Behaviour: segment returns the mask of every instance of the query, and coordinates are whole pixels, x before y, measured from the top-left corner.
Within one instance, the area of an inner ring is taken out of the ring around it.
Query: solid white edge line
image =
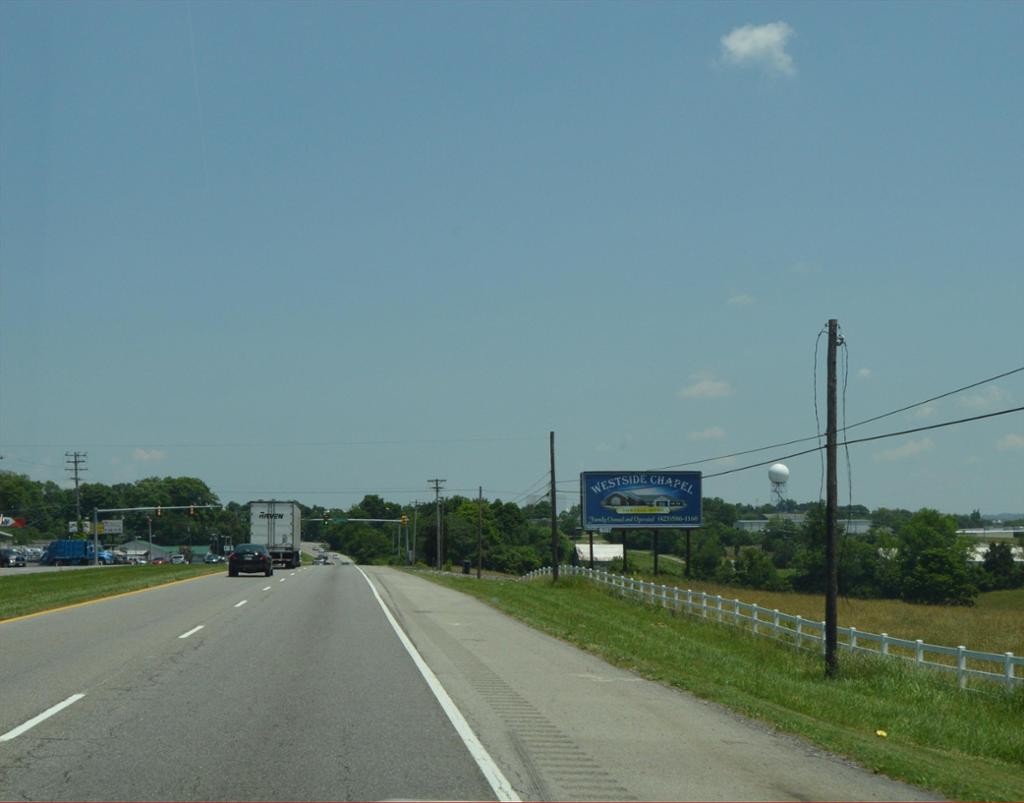
[[[9,741],[15,738],[71,705],[84,697],[84,693],[78,693],[53,706],[30,720],[0,736],[0,742]]]
[[[243,606],[247,603],[247,600],[243,600],[232,606],[235,608],[239,608]]]
[[[206,626],[200,625],[182,634],[177,638],[181,639],[185,639],[193,635],[201,630]]]
[[[387,607],[370,578],[360,567],[356,566],[370,587],[376,599],[402,644],[408,652],[455,729],[459,735],[498,799],[504,803],[519,803],[521,799],[476,735],[456,705]]]

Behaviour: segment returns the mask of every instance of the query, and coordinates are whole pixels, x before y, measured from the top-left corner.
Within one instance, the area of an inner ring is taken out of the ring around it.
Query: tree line
[[[983,526],[980,511],[958,517],[926,509],[916,511],[855,506],[840,510],[839,582],[841,594],[860,597],[899,598],[912,602],[970,604],[980,591],[1024,586],[1024,566],[1014,561],[1011,543],[993,543],[980,565],[967,560],[973,542],[957,535],[958,528]],[[707,496],[702,502],[704,527],[691,533],[690,573],[693,578],[750,588],[823,592],[825,584],[825,515],[820,502],[753,507]],[[157,545],[222,547],[248,541],[248,506],[230,501],[217,509],[171,510],[167,508],[221,504],[204,481],[193,477],[152,477],[122,484],[84,483],[79,489],[82,518],[91,519],[93,509],[161,507],[161,516],[150,510],[113,515],[124,520],[124,533],[117,542],[151,537]],[[453,496],[441,501],[442,565],[476,564],[479,536],[482,564],[485,569],[519,575],[551,563],[550,503],[545,499],[529,505]],[[302,505],[304,539],[320,541],[362,563],[404,563],[413,548],[416,562],[437,565],[438,519],[434,501],[405,506],[371,494],[346,509]],[[23,474],[0,472],[0,513],[25,520],[25,527],[10,531],[21,544],[68,536],[68,523],[76,519],[76,493],[51,481],[36,481]],[[574,556],[573,540],[581,535],[578,505],[557,515],[559,559],[566,562]],[[660,531],[658,551],[686,557],[686,534],[681,530]],[[650,532],[617,530],[608,540],[627,543],[628,549],[651,549]],[[843,534],[843,518],[870,518],[872,527],[865,535]],[[737,528],[737,520],[755,515],[769,517],[766,527],[758,533]],[[404,530],[395,524],[343,521],[339,519],[398,519],[407,515],[409,523]],[[802,524],[772,515],[782,512],[804,512]]]

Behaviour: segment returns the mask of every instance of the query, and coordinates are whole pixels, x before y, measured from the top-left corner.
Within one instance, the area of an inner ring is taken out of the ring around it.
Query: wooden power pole
[[[837,451],[836,356],[838,345],[838,321],[831,318],[828,323],[827,393],[826,466],[826,583],[825,634],[826,677],[835,677],[838,668],[837,651],[837,607],[838,585],[837,546],[836,526],[838,497],[837,484]]]
[[[551,538],[553,573],[553,581],[557,581],[559,577],[559,551],[556,507],[557,503],[556,490],[555,463],[554,440],[555,434],[552,430],[549,434],[550,452],[550,486],[551,520]]]

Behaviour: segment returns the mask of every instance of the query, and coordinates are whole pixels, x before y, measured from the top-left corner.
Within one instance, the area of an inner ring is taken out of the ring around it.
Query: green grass
[[[926,643],[954,647],[963,645],[972,650],[1000,653],[1010,652],[1024,656],[1024,589],[982,593],[972,607],[910,604],[899,600],[863,599],[841,596],[838,602],[839,625],[877,634],[884,633],[896,638],[911,640],[921,639]],[[651,582],[719,595],[728,600],[735,599],[818,621],[824,619],[824,596],[792,592],[773,592],[688,579],[665,570],[671,565],[662,556],[659,560],[661,574],[651,575],[653,561],[650,553],[631,550],[628,555],[630,575]]]
[[[434,580],[477,597],[535,627],[644,676],[687,691],[806,738],[827,749],[855,760],[865,767],[960,800],[1023,800],[1024,788],[1024,689],[1012,694],[959,692],[946,678],[897,662],[841,654],[839,678],[825,679],[821,657],[722,625],[622,600],[582,579],[563,578],[557,585],[546,579],[529,582],[499,582],[426,574]]]
[[[173,582],[198,576],[226,571],[223,565],[166,565],[102,567],[15,575],[8,574],[0,579],[0,621],[16,617]]]

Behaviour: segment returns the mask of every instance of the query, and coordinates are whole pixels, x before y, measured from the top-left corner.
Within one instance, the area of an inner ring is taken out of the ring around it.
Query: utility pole
[[[838,668],[837,655],[837,611],[838,581],[836,524],[838,495],[837,484],[837,453],[836,356],[839,339],[838,334],[838,321],[830,318],[828,325],[827,394],[826,465],[826,598],[825,621],[826,677],[835,677]]]
[[[417,541],[418,504],[418,500],[414,500],[413,513],[412,551],[411,564],[415,565],[416,561]]]
[[[429,479],[427,483],[433,485],[435,492],[436,518],[437,525],[436,544],[436,568],[440,571],[442,564],[441,554],[442,550],[442,523],[440,493],[441,485],[447,481],[446,479]]]
[[[551,534],[553,577],[553,581],[557,582],[559,575],[559,558],[556,505],[557,507],[556,486],[554,440],[555,434],[553,430],[549,433],[550,453],[550,476]]]
[[[478,528],[477,551],[477,579],[481,579],[482,569],[482,486],[478,486]]]
[[[66,462],[73,468],[65,468],[66,471],[72,472],[75,486],[76,512],[77,534],[82,535],[82,521],[81,506],[79,484],[79,473],[88,470],[79,466],[86,462],[87,453],[75,451],[75,452],[65,452]]]

